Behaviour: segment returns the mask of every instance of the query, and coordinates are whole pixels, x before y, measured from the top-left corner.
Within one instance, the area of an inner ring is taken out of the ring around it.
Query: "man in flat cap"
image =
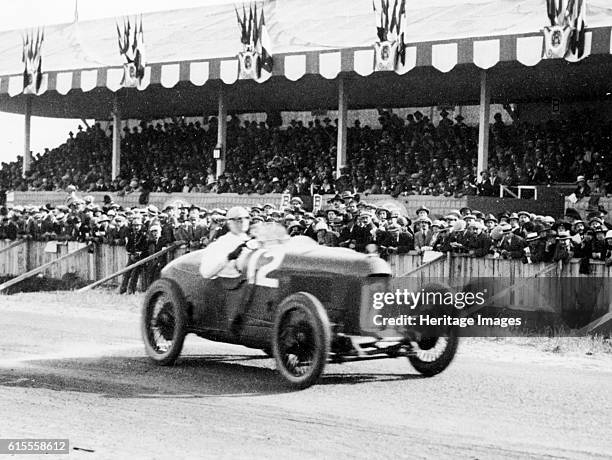
[[[387,225],[385,230],[379,232],[377,239],[379,248],[380,256],[385,259],[392,254],[402,254],[406,253],[414,248],[414,243],[412,235],[404,230],[403,232],[401,225],[394,222]]]

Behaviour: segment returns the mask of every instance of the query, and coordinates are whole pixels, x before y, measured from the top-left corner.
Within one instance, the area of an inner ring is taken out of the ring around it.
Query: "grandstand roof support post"
[[[346,166],[347,160],[347,126],[348,104],[348,91],[344,77],[340,75],[339,79],[338,94],[339,101],[338,102],[338,122],[337,145],[336,177],[340,177],[342,168]]]
[[[121,141],[121,118],[118,95],[115,93],[113,101],[113,106],[112,117],[113,121],[112,146],[112,179],[117,178],[120,174]]]
[[[489,132],[490,106],[490,82],[487,81],[487,74],[486,70],[481,70],[480,77],[480,96],[479,119],[478,159],[477,166],[478,175],[479,174],[488,168]]]
[[[31,122],[32,100],[32,95],[27,95],[25,99],[25,105],[24,142],[23,167],[22,176],[25,177],[27,173],[30,169],[32,161],[32,157],[30,145],[31,137]]]
[[[218,97],[218,105],[217,142],[216,149],[218,149],[219,155],[216,166],[216,176],[217,178],[224,173],[225,169],[226,157],[227,127],[227,108],[225,90],[222,82],[220,83]]]

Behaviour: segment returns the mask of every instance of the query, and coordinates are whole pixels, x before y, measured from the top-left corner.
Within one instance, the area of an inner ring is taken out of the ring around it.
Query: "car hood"
[[[281,271],[302,272],[324,272],[350,276],[391,275],[391,269],[387,262],[375,255],[368,255],[357,252],[351,249],[321,246],[307,236],[297,236],[289,239],[282,246],[285,252],[282,262],[277,269]],[[165,275],[169,270],[178,269],[183,271],[198,272],[202,258],[202,249],[182,256],[170,262],[161,273]]]

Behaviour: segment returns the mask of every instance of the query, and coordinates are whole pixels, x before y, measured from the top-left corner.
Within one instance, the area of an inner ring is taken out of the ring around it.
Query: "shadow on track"
[[[0,386],[9,387],[46,389],[65,392],[69,391],[96,394],[109,398],[175,398],[240,397],[286,393],[291,391],[274,369],[274,361],[266,356],[240,355],[187,355],[179,359],[175,365],[162,368],[151,363],[148,358],[116,356],[112,357],[28,361],[26,365],[0,369]],[[316,385],[338,385],[418,379],[423,376],[415,374],[349,373],[329,373],[322,376]]]

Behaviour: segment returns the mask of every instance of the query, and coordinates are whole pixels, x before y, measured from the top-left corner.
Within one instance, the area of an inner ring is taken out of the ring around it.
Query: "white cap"
[[[237,206],[229,209],[226,216],[228,220],[239,218],[249,217],[249,212],[243,207]]]

